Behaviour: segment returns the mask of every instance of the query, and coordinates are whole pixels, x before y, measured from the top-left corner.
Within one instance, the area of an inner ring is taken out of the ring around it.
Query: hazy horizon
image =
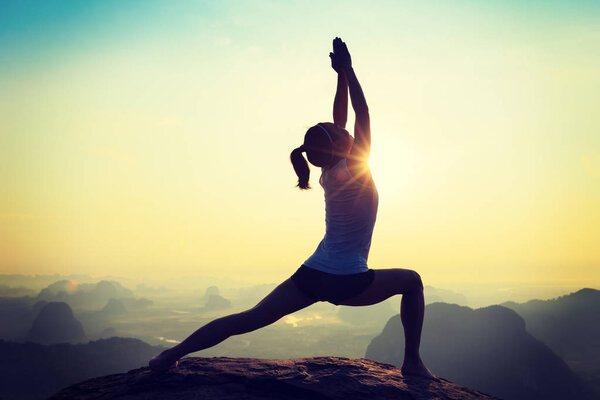
[[[244,281],[231,278],[225,278],[190,276],[172,277],[167,280],[163,279],[157,280],[126,278],[112,275],[94,276],[78,274],[72,275],[63,275],[57,274],[30,276],[17,274],[13,275],[13,279],[8,279],[9,275],[0,275],[0,286],[4,285],[14,288],[23,287],[37,292],[52,283],[63,280],[69,280],[73,291],[77,291],[79,284],[96,283],[102,280],[115,281],[135,292],[139,286],[144,285],[147,290],[157,290],[156,295],[160,295],[161,291],[182,298],[203,294],[208,287],[217,286],[225,297],[240,290],[263,286],[274,287],[279,281]],[[440,286],[426,283],[426,301],[428,290],[442,290],[466,297],[464,305],[474,308],[485,307],[510,301],[518,303],[522,303],[532,300],[548,300],[570,294],[585,288],[600,290],[600,288],[589,285],[563,285],[542,282],[524,283],[497,282],[485,284],[459,284]],[[400,296],[394,296],[391,301],[399,303]]]
[[[450,3],[374,2],[273,2],[268,1],[178,2],[5,2],[0,5],[0,249],[0,274],[82,274],[164,282],[173,277],[274,284],[290,276],[314,250],[324,233],[323,193],[317,182],[318,168],[312,168],[313,191],[301,192],[294,188],[296,178],[288,159],[290,151],[301,143],[305,129],[317,122],[330,120],[336,78],[328,59],[332,39],[338,35],[347,42],[371,112],[373,143],[370,164],[381,199],[369,261],[371,268],[413,268],[421,274],[425,284],[479,297],[525,296],[528,291],[550,297],[563,290],[600,286],[600,103],[599,2],[562,0],[549,2],[455,1]]]

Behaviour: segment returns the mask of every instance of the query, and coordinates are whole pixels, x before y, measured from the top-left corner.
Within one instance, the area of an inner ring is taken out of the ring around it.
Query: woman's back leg
[[[211,347],[223,341],[233,335],[237,335],[253,331],[262,327],[272,324],[284,316],[292,313],[311,305],[315,302],[304,295],[291,280],[287,279],[277,287],[254,307],[248,310],[216,319],[201,327],[182,342],[174,347],[165,351],[150,362],[150,368],[160,370],[167,368],[180,358],[187,354]]]

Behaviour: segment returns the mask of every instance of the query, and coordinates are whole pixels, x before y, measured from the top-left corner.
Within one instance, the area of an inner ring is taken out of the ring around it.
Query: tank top
[[[367,182],[362,182],[353,177],[348,169],[345,157],[329,169],[322,169],[320,183],[324,190],[326,210],[326,233],[315,251],[304,263],[307,267],[330,273],[343,275],[364,272],[368,270],[367,262],[378,205],[378,194],[374,182],[369,178]]]

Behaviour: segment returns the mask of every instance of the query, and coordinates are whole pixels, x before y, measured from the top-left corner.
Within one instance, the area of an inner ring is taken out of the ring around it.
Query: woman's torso
[[[368,176],[357,178],[350,173],[346,164],[346,159],[342,159],[332,167],[322,171],[320,182],[325,191],[326,214],[326,233],[313,255],[306,260],[304,264],[309,267],[326,272],[337,274],[350,274],[363,272],[368,269],[367,262],[378,205],[378,193],[372,178]]]

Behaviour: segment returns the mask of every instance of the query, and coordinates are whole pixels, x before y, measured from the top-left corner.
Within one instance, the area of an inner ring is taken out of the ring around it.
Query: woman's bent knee
[[[410,279],[410,284],[409,284],[411,291],[422,291],[423,289],[423,283],[421,277],[416,271],[412,270],[411,269],[409,273]]]

